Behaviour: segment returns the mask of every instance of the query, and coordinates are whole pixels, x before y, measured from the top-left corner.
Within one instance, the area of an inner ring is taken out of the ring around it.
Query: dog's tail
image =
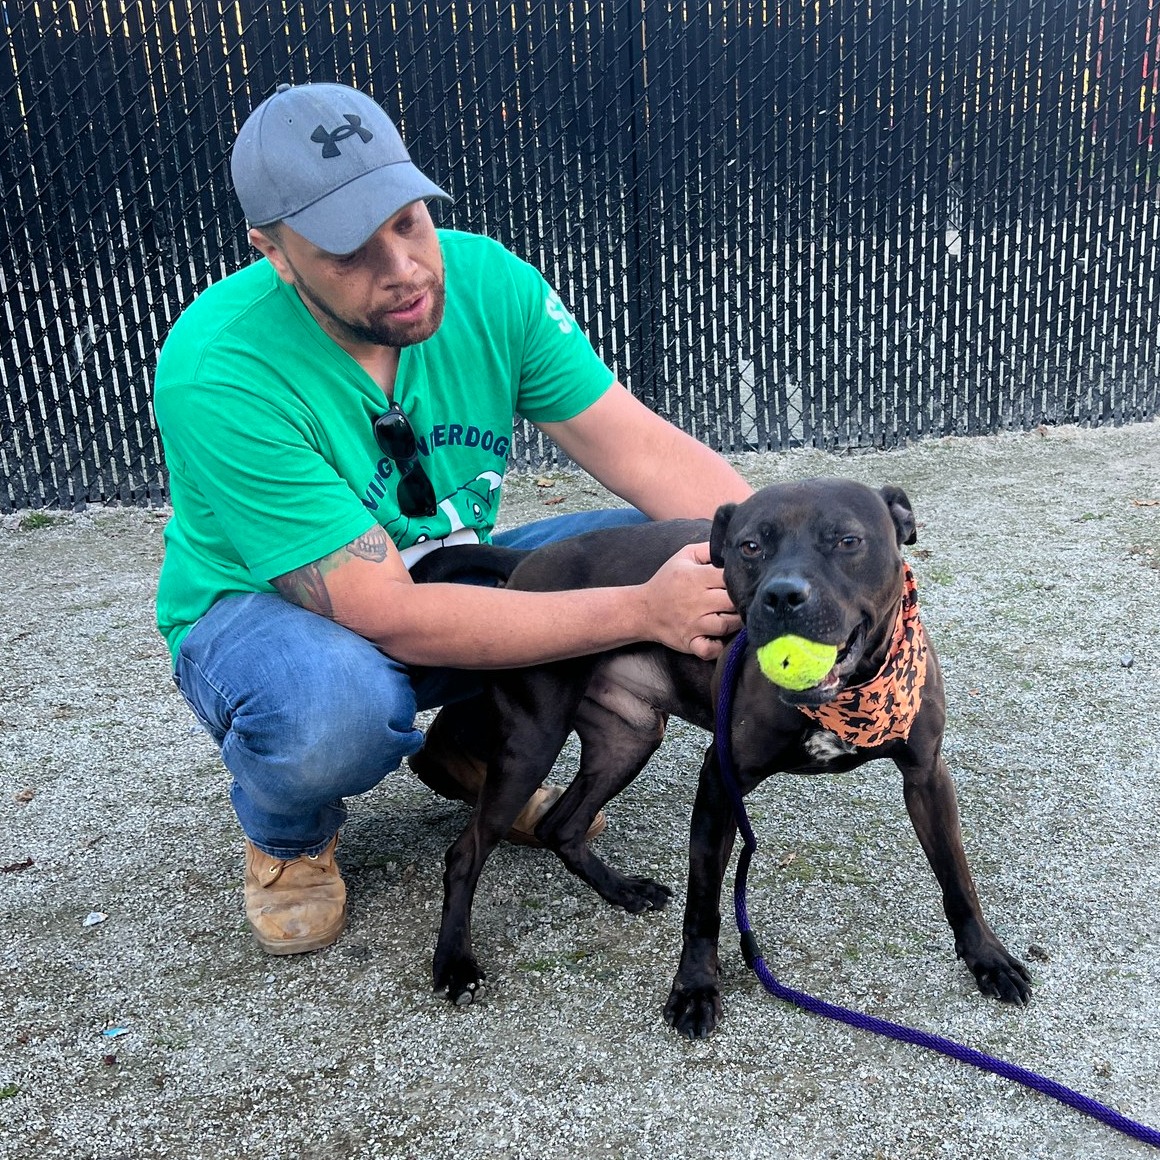
[[[410,574],[416,583],[447,582],[499,587],[504,585],[519,563],[530,554],[530,550],[522,550],[487,544],[464,544],[439,548],[426,554],[411,567]]]

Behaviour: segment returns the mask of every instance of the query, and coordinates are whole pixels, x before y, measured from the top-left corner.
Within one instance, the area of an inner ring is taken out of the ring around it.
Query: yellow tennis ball
[[[801,691],[817,685],[835,664],[838,650],[836,646],[813,641],[794,635],[784,635],[760,647],[756,653],[761,672],[772,682],[779,686],[790,690]]]

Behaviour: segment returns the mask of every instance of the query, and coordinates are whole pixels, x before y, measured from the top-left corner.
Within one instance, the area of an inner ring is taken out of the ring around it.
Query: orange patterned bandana
[[[865,683],[842,690],[833,701],[819,707],[797,706],[800,710],[847,743],[860,748],[873,748],[890,742],[907,738],[919,708],[927,672],[928,644],[919,616],[916,583],[910,567],[903,563],[904,589],[887,659],[877,675]]]

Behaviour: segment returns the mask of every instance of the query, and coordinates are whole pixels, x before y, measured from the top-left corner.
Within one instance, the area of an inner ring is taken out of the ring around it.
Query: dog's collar
[[[817,707],[798,706],[799,710],[847,743],[860,748],[872,748],[907,738],[919,709],[928,666],[928,645],[925,632],[919,617],[917,587],[910,567],[903,563],[903,591],[887,658],[876,676],[859,685],[845,688],[830,703]]]

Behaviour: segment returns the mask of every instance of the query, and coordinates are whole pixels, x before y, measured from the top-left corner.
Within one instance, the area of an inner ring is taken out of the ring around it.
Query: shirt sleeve
[[[534,268],[516,259],[517,290],[523,314],[524,346],[516,408],[519,414],[535,423],[564,421],[580,413],[603,395],[616,379],[613,372],[601,359],[560,296]]]
[[[199,501],[221,536],[256,580],[267,581],[328,554],[366,532],[376,520],[318,449],[318,437],[305,416],[277,406],[242,386],[212,382],[170,383],[154,397],[155,413],[164,438],[167,463],[188,494],[182,498],[191,503]]]

